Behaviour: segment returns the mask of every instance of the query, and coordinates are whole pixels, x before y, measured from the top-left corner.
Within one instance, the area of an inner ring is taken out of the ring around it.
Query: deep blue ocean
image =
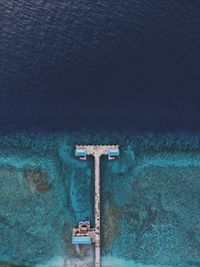
[[[94,252],[92,247],[77,248],[71,245],[71,229],[80,220],[89,219],[94,223],[93,204],[94,175],[92,160],[79,161],[74,158],[75,144],[120,144],[120,157],[115,161],[109,161],[103,157],[101,168],[102,181],[101,186],[102,244],[101,249],[102,267],[200,267],[200,47],[200,2],[196,0],[64,0],[0,0],[0,267],[94,267]]]
[[[92,129],[125,129],[167,131],[175,130],[196,131],[200,129],[199,119],[200,113],[200,6],[199,1],[179,0],[157,0],[93,1],[70,0],[64,1],[26,0],[0,0],[0,121],[1,131],[26,130],[45,130],[56,131],[85,128]]]

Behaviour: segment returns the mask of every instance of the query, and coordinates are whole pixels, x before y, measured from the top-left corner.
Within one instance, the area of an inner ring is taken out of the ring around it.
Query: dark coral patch
[[[47,171],[48,170],[43,169],[39,167],[29,167],[25,169],[24,168],[23,175],[24,177],[26,182],[27,182],[32,186],[39,192],[41,193],[45,193],[51,190],[52,186],[51,181],[50,183],[49,175]]]

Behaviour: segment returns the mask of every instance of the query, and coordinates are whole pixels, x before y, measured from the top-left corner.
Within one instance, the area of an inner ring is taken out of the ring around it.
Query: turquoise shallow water
[[[152,134],[141,135],[137,134],[131,136],[117,133],[112,135],[106,133],[101,135],[93,134],[89,135],[74,133],[70,135],[64,134],[45,135],[25,134],[19,134],[1,137],[0,158],[0,181],[1,185],[0,194],[0,261],[4,263],[23,264],[33,266],[93,266],[93,251],[92,247],[77,249],[71,245],[71,229],[76,222],[81,219],[90,219],[93,223],[93,163],[91,158],[86,161],[77,161],[74,156],[74,144],[120,144],[120,158],[112,162],[102,157],[101,171],[102,187],[102,266],[128,267],[155,266],[200,266],[200,162],[199,135],[175,134],[156,135]]]

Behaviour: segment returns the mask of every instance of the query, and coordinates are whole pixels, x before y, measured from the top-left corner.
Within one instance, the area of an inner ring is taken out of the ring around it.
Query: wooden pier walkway
[[[94,157],[95,179],[95,267],[101,267],[100,256],[101,243],[100,238],[100,214],[101,216],[100,207],[100,157],[103,155],[108,155],[109,160],[110,159],[115,159],[115,155],[114,157],[111,152],[118,152],[119,150],[119,146],[117,145],[77,145],[76,147],[76,151],[85,151],[85,155],[80,159],[86,159],[86,154],[87,156],[91,155]]]

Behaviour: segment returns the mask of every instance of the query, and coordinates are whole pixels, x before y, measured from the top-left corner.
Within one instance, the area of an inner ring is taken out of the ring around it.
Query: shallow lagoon
[[[199,136],[180,134],[156,135],[150,134],[142,135],[136,134],[131,136],[123,134],[114,134],[90,135],[74,133],[73,135],[60,134],[48,135],[20,134],[1,137],[0,160],[0,180],[1,184],[0,199],[0,262],[5,263],[22,264],[32,266],[93,266],[93,251],[92,247],[77,249],[71,245],[71,229],[79,219],[93,219],[93,163],[91,158],[84,162],[76,160],[74,156],[74,145],[94,143],[105,144],[115,143],[121,146],[121,154],[119,159],[112,161],[102,158],[101,172],[102,180],[102,252],[103,266],[127,267],[155,266],[198,266],[200,262],[200,163]]]

